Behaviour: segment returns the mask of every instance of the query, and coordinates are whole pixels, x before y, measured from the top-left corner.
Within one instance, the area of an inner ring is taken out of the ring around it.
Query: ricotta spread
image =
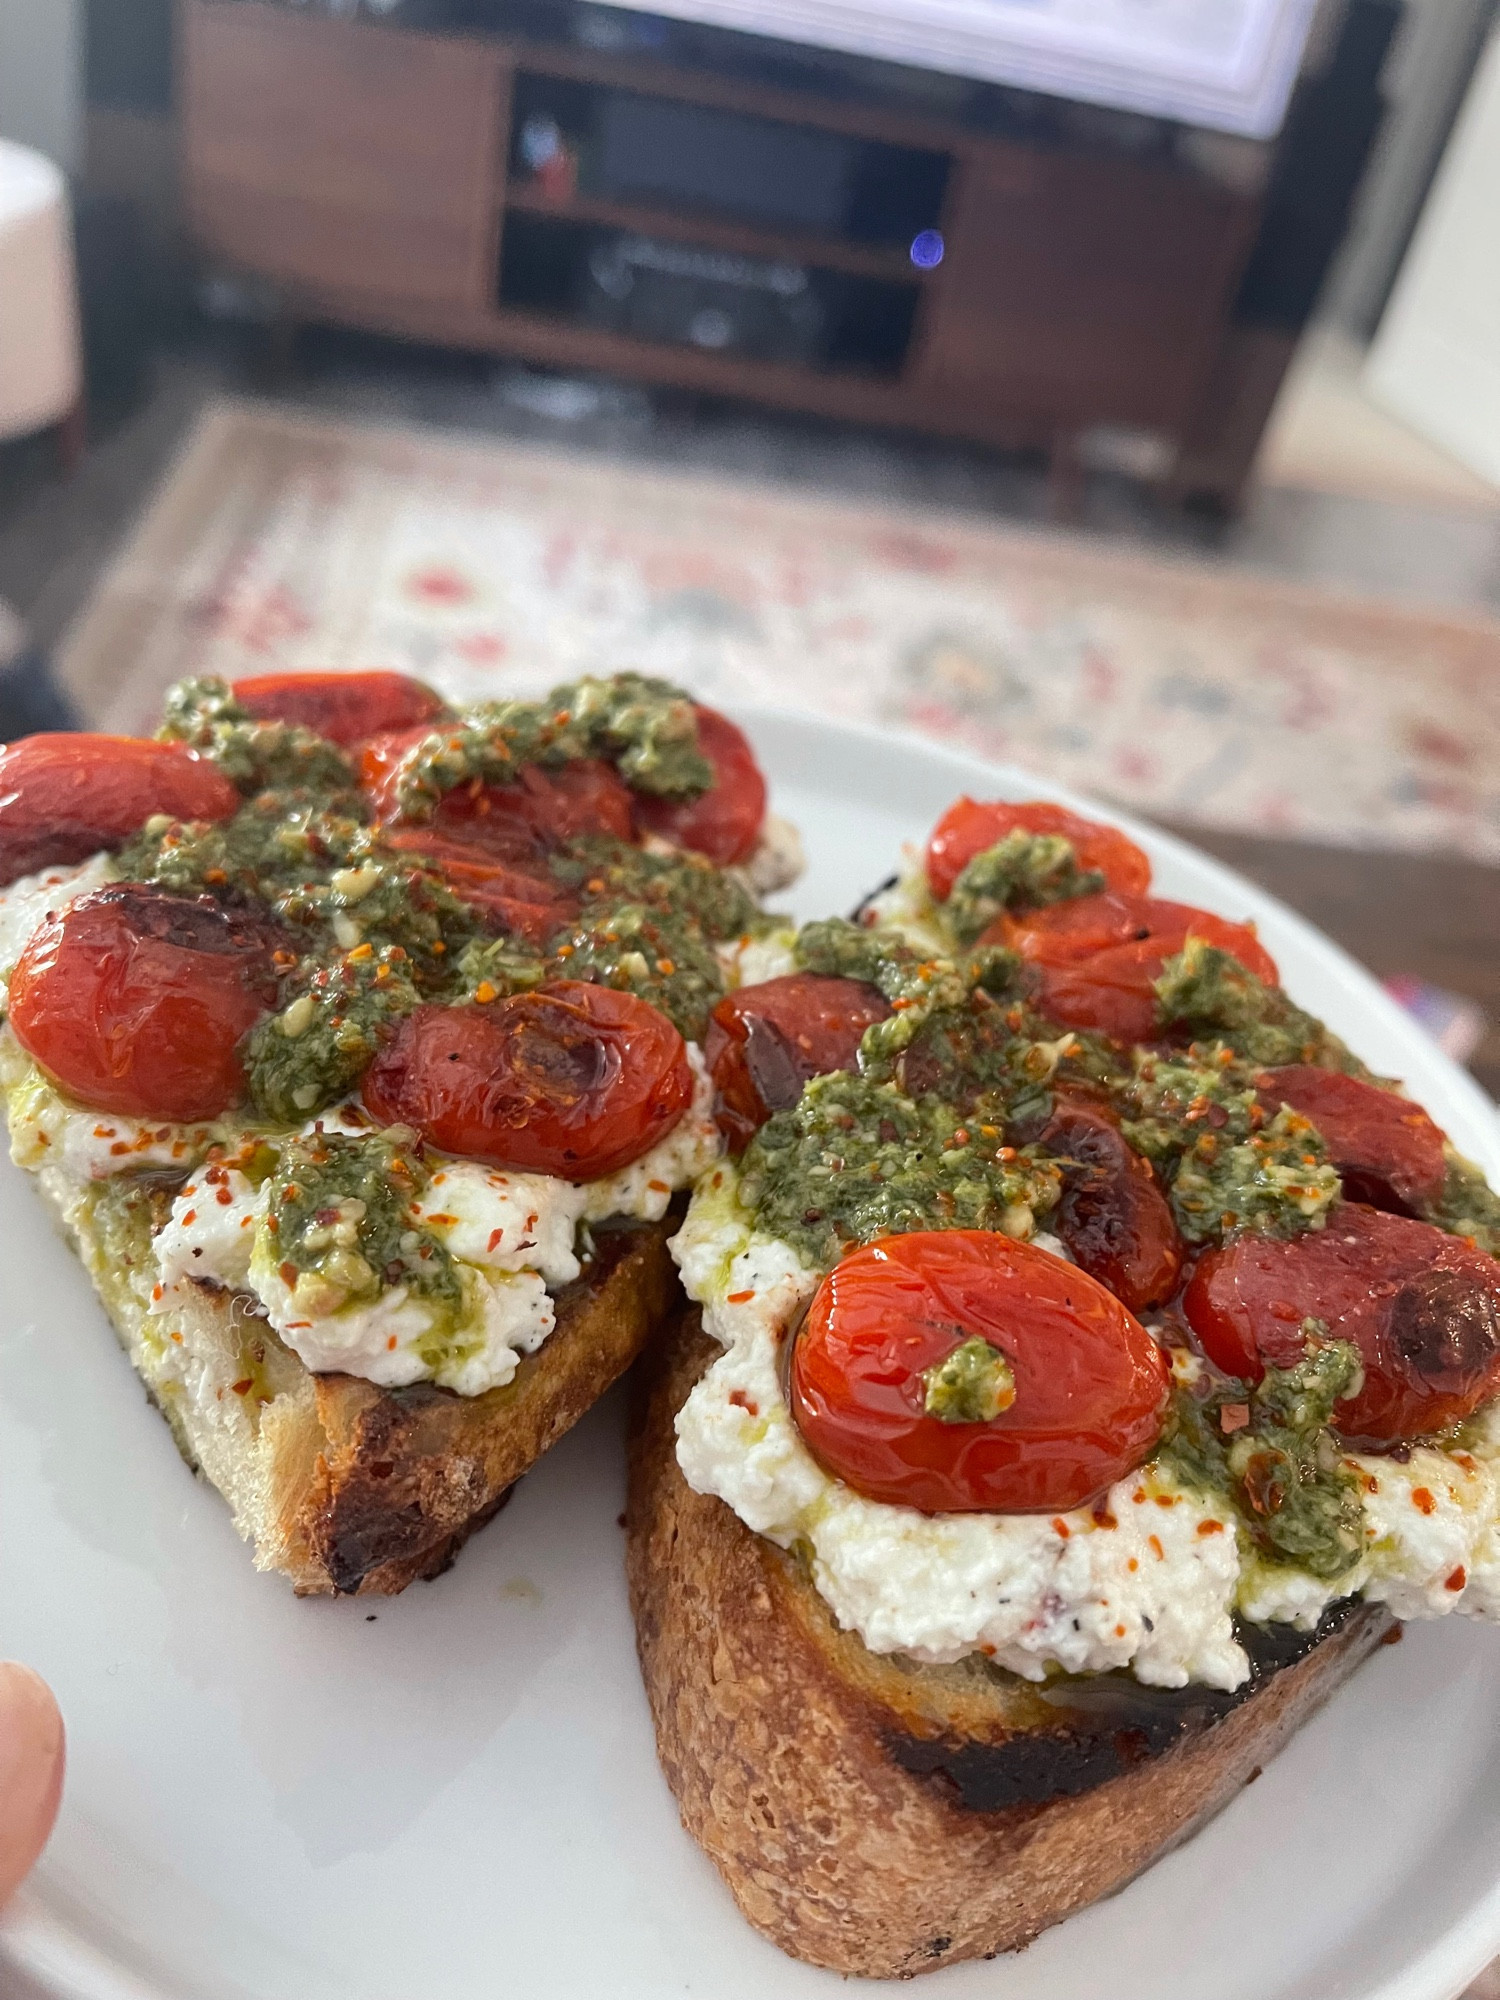
[[[1469,1451],[1414,1450],[1408,1462],[1353,1454],[1362,1485],[1368,1548],[1356,1570],[1331,1586],[1295,1568],[1267,1566],[1241,1544],[1231,1507],[1176,1481],[1154,1463],[1113,1487],[1100,1505],[1058,1516],[931,1515],[865,1498],[822,1469],[802,1441],[781,1389],[781,1349],[821,1279],[789,1246],[755,1230],[738,1197],[736,1171],[723,1162],[701,1183],[673,1248],[686,1290],[704,1309],[704,1325],[725,1350],[693,1389],[677,1418],[678,1461],[690,1486],[723,1499],[756,1532],[807,1555],[815,1585],[838,1621],[874,1651],[945,1663],[977,1651],[1025,1678],[1128,1667],[1144,1683],[1174,1688],[1196,1680],[1228,1691],[1249,1678],[1250,1663],[1235,1634],[1234,1615],[1313,1628],[1332,1599],[1360,1591],[1406,1618],[1462,1612],[1500,1617],[1500,1414],[1475,1424]]]
[[[73,900],[112,879],[111,856],[102,852],[74,868],[53,867],[17,879],[0,890],[0,993],[6,984],[24,946],[34,930],[47,916],[65,909]]]
[[[192,1280],[253,1293],[281,1339],[315,1372],[341,1370],[391,1388],[426,1379],[469,1396],[511,1381],[522,1356],[536,1351],[556,1326],[550,1289],[579,1278],[578,1226],[614,1217],[658,1221],[676,1189],[689,1184],[717,1158],[721,1142],[712,1116],[713,1088],[696,1046],[688,1044],[695,1082],[693,1102],[676,1127],[636,1163],[605,1179],[580,1185],[549,1176],[503,1172],[469,1160],[439,1159],[424,1191],[411,1205],[412,1224],[432,1230],[460,1266],[464,1302],[459,1314],[400,1285],[322,1316],[309,1315],[281,1274],[280,1255],[266,1229],[267,1193],[234,1167],[195,1177],[181,1190],[155,1246],[162,1296]],[[318,1122],[331,1129],[361,1126],[337,1107]]]

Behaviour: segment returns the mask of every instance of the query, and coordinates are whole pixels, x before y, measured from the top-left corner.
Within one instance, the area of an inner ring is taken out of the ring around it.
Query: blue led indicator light
[[[944,239],[940,231],[929,229],[918,233],[911,242],[909,256],[913,265],[922,270],[934,269],[942,262],[945,252]]]

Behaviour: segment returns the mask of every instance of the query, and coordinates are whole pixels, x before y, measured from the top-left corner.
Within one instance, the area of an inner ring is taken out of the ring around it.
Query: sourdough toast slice
[[[127,1229],[63,1177],[43,1172],[37,1184],[89,1272],[128,1357],[166,1418],[185,1460],[223,1493],[259,1567],[287,1574],[299,1594],[392,1594],[447,1567],[466,1538],[498,1509],[514,1484],[629,1366],[677,1293],[666,1244],[671,1222],[600,1226],[583,1276],[556,1294],[556,1328],[536,1352],[522,1358],[511,1382],[470,1398],[425,1383],[391,1390],[347,1374],[314,1374],[274,1333],[251,1296],[193,1284],[165,1310],[150,1311],[151,1224],[164,1220],[169,1194],[145,1195]]]
[[[794,1558],[745,1527],[725,1503],[690,1489],[677,1466],[673,1421],[690,1388],[718,1351],[690,1311],[650,1352],[639,1375],[631,1435],[627,1565],[639,1650],[662,1763],[686,1826],[715,1862],[746,1918],[791,1955],[845,1974],[901,1977],[1024,1946],[1046,1928],[1125,1883],[1222,1808],[1395,1625],[1383,1605],[1337,1605],[1315,1633],[1244,1634],[1256,1671],[1241,1691],[1151,1689],[1122,1674],[1036,1686],[974,1659],[941,1668],[871,1653],[854,1633],[841,1631]]]

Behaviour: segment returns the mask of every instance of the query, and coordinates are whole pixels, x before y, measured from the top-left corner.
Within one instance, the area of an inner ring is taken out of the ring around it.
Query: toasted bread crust
[[[172,1306],[172,1339],[196,1375],[197,1395],[184,1393],[181,1369],[164,1370],[160,1329],[153,1337],[138,1276],[142,1254],[110,1248],[72,1184],[42,1175],[35,1183],[93,1280],[123,1348],[170,1427],[185,1460],[224,1494],[259,1566],[288,1575],[299,1594],[392,1594],[447,1567],[466,1537],[494,1514],[515,1482],[625,1370],[679,1294],[666,1243],[675,1222],[608,1224],[594,1231],[595,1253],[580,1279],[557,1293],[555,1329],[535,1354],[522,1358],[512,1382],[471,1399],[427,1385],[388,1391],[352,1375],[312,1373],[269,1329],[253,1299],[201,1284]],[[247,1343],[258,1347],[266,1395],[240,1396]],[[169,1199],[148,1193],[150,1229],[162,1227]]]
[[[328,1582],[314,1587],[388,1595],[447,1566],[464,1540],[499,1508],[515,1481],[592,1406],[638,1355],[675,1293],[676,1283],[665,1246],[670,1224],[601,1229],[596,1235],[596,1255],[585,1277],[558,1294],[556,1328],[536,1354],[523,1359],[511,1383],[468,1399],[425,1384],[391,1392],[349,1375],[316,1376],[317,1414],[326,1440],[299,1512],[298,1529]]]
[[[930,1668],[870,1654],[855,1635],[840,1631],[794,1560],[746,1528],[724,1503],[690,1490],[677,1467],[672,1418],[715,1349],[687,1314],[642,1370],[631,1431],[627,1564],[640,1653],[661,1759],[686,1826],[715,1862],[748,1920],[790,1954],[839,1972],[889,1978],[1020,1947],[1063,1917],[1118,1888],[1221,1808],[1394,1625],[1383,1606],[1349,1606],[1321,1637],[1289,1640],[1284,1661],[1267,1654],[1248,1688],[1231,1697],[1196,1689],[1175,1700],[1111,1675],[1064,1707],[1026,1683],[984,1667]]]

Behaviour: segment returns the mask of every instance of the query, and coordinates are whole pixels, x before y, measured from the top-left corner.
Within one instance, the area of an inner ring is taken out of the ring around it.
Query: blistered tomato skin
[[[422,1006],[400,1023],[362,1081],[364,1105],[381,1124],[409,1124],[440,1150],[502,1167],[584,1182],[612,1174],[643,1155],[675,1126],[692,1100],[693,1076],[681,1035],[665,1017],[634,994],[566,980],[486,1005]]]
[[[19,1042],[66,1093],[91,1109],[182,1123],[212,1119],[232,1107],[243,1096],[244,1078],[236,1050],[241,1038],[276,1001],[272,937],[265,925],[235,916],[207,898],[179,897],[129,883],[96,890],[43,922],[29,940],[11,977],[9,1019]]]
[[[1360,1078],[1312,1066],[1294,1065],[1263,1072],[1257,1080],[1259,1099],[1271,1116],[1283,1103],[1310,1119],[1322,1137],[1349,1197],[1392,1212],[1407,1213],[1435,1200],[1442,1193],[1447,1171],[1444,1134],[1420,1106]]]
[[[0,886],[43,868],[79,862],[99,850],[120,847],[154,815],[163,812],[174,819],[216,821],[231,817],[243,803],[238,790],[214,765],[180,746],[143,739],[84,733],[42,733],[0,748]]]
[[[710,789],[692,800],[676,802],[639,793],[636,798],[636,818],[643,831],[654,833],[701,854],[721,867],[748,860],[756,846],[766,813],[767,788],[750,743],[736,724],[712,708],[694,705],[699,749],[714,767],[716,780]]]
[[[982,942],[1006,944],[1039,969],[1041,1008],[1052,1018],[1067,1027],[1096,1030],[1122,1042],[1149,1041],[1159,1033],[1155,984],[1167,959],[1180,952],[1190,935],[1233,955],[1267,985],[1279,984],[1278,968],[1251,928],[1189,906],[1157,898],[1109,890],[1097,895],[1066,901],[1016,917],[1004,916],[984,934]]]
[[[1500,1389],[1500,1264],[1466,1241],[1427,1224],[1347,1202],[1332,1209],[1325,1229],[1287,1241],[1247,1235],[1201,1259],[1183,1296],[1183,1311],[1211,1360],[1228,1373],[1255,1382],[1267,1364],[1289,1368],[1304,1357],[1303,1320],[1313,1317],[1326,1325],[1330,1337],[1357,1345],[1366,1378],[1358,1394],[1336,1406],[1335,1427],[1348,1439],[1387,1443],[1437,1434],[1461,1421]]]
[[[938,901],[946,901],[963,869],[981,853],[1015,831],[1060,835],[1072,842],[1079,868],[1102,872],[1110,889],[1142,894],[1151,884],[1151,864],[1144,851],[1118,829],[1088,820],[1050,802],[976,801],[966,796],[959,799],[938,822],[928,843],[926,867],[929,884]]]
[[[1088,1504],[1144,1461],[1161,1438],[1169,1375],[1159,1347],[1119,1301],[1086,1274],[1043,1251],[988,1232],[917,1232],[884,1239],[852,1253],[823,1280],[795,1342],[790,1371],[790,1405],[803,1438],[825,1469],[868,1498],[935,1514],[953,1512],[1059,1512]],[[924,1372],[945,1362],[960,1342],[982,1338],[1007,1357],[1014,1380],[1014,1402],[988,1421],[945,1421],[926,1412]]]
[[[1063,1197],[1050,1224],[1083,1269],[1106,1286],[1133,1312],[1168,1300],[1176,1290],[1184,1260],[1184,1246],[1169,1203],[1149,1163],[1129,1146],[1115,1121],[1099,1108],[1059,1098],[1038,1144],[1065,1160]]]
[[[717,1089],[717,1120],[733,1151],[738,1153],[773,1112],[794,1105],[810,1077],[854,1067],[864,1029],[889,1015],[890,1005],[876,987],[853,979],[800,973],[740,988],[715,1006],[704,1045],[704,1056]]]
[[[383,732],[410,730],[421,724],[431,725],[449,712],[441,697],[423,683],[405,674],[379,670],[363,672],[294,672],[246,677],[232,683],[231,691],[237,703],[254,718],[301,725],[343,748],[353,747]]]
[[[546,870],[542,863],[514,864],[491,858],[482,848],[451,838],[430,827],[399,827],[386,830],[384,846],[438,870],[446,886],[494,927],[539,949],[578,914],[580,904]]]

